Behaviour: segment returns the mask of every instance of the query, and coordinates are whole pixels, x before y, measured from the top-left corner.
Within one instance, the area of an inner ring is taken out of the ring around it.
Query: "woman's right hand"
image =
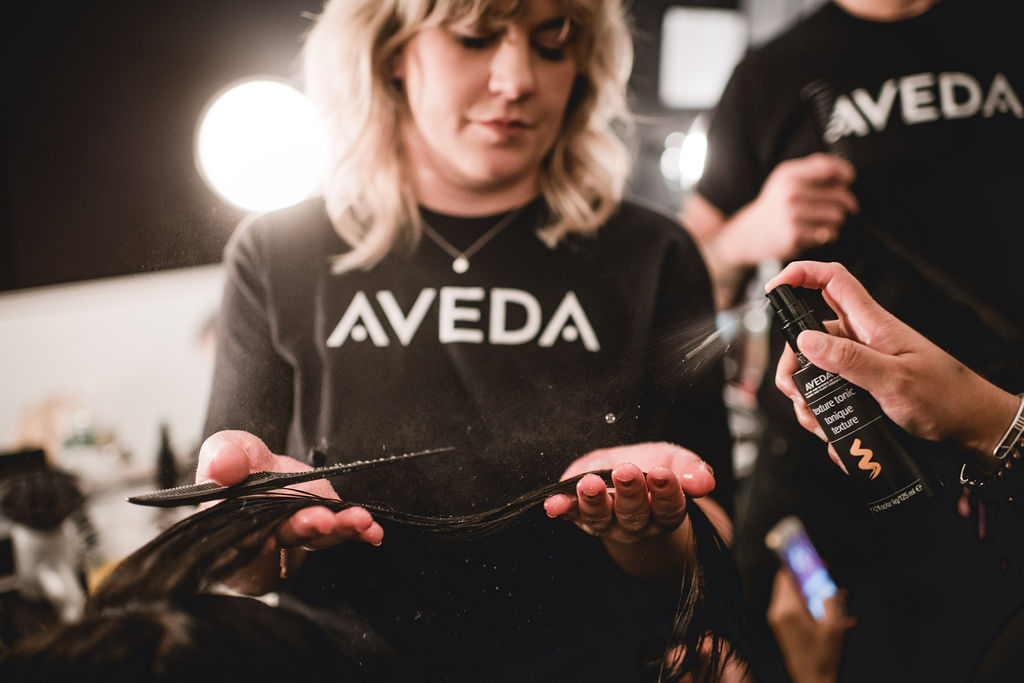
[[[384,531],[365,509],[355,506],[336,513],[324,506],[312,506],[300,510],[281,526],[259,560],[231,582],[233,589],[250,594],[261,594],[273,589],[282,572],[280,551],[288,551],[287,566],[292,572],[300,564],[306,551],[322,549],[341,542],[355,540],[380,546]],[[195,483],[212,481],[222,485],[236,484],[253,472],[264,471],[285,472],[306,471],[312,467],[290,457],[273,454],[257,436],[244,431],[220,431],[207,438],[200,450]],[[327,481],[321,479],[292,486],[326,498],[338,499],[337,493]]]
[[[985,457],[989,456],[1016,413],[1020,401],[1017,397],[991,384],[880,306],[842,264],[801,261],[792,263],[765,285],[768,291],[780,284],[822,290],[825,300],[838,316],[838,320],[827,324],[832,334],[804,330],[796,340],[801,352],[814,366],[839,375],[870,393],[894,422],[914,436],[935,441],[952,441]],[[787,347],[778,365],[775,385],[792,400],[801,425],[824,439],[824,434],[790,377],[799,368],[795,356]]]
[[[815,153],[805,157],[783,161],[771,171],[756,199],[736,213],[725,228],[718,251],[731,251],[745,265],[755,265],[764,260],[786,261],[810,249],[835,240],[848,216],[859,212],[859,204],[850,187],[855,178],[855,170],[850,163],[838,157],[821,153]]]

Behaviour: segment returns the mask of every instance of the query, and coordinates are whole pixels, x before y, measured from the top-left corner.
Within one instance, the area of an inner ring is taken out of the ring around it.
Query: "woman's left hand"
[[[575,496],[560,494],[548,498],[544,505],[548,516],[568,519],[590,534],[615,543],[630,544],[673,533],[686,517],[686,500],[684,496],[701,497],[713,490],[715,482],[711,468],[696,454],[679,446],[667,443],[643,443],[597,450],[583,456],[572,463],[563,474],[563,479],[594,470],[611,469],[614,489],[610,490],[599,476],[587,473],[577,484]]]
[[[847,614],[845,592],[840,591],[825,600],[825,616],[819,621],[812,616],[794,579],[784,568],[776,573],[770,604],[765,617],[774,634],[793,683],[827,683],[838,680],[838,673],[847,631],[856,625],[857,619]]]

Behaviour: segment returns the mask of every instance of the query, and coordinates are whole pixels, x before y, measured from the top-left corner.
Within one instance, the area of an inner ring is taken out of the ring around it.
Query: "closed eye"
[[[549,20],[542,23],[531,32],[531,43],[542,58],[552,61],[560,61],[565,58],[567,49],[575,42],[579,34],[578,26],[569,19],[564,17]]]
[[[483,50],[497,43],[501,36],[500,31],[483,35],[461,34],[455,34],[456,41],[464,48],[471,50]]]
[[[566,56],[566,50],[577,40],[579,33],[578,25],[566,17],[549,19],[535,27],[530,34],[530,45],[542,59],[550,61],[562,61]],[[485,50],[497,44],[503,36],[504,29],[472,31],[454,29],[452,32],[457,43],[466,50]]]

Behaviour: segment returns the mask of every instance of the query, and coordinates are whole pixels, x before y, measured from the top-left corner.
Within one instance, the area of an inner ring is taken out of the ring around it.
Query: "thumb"
[[[205,440],[200,449],[196,481],[214,480],[218,483],[228,485],[237,483],[251,472],[274,469],[274,457],[262,440],[250,433],[234,430],[226,430],[214,434]]]
[[[806,330],[797,337],[797,345],[803,355],[814,365],[823,370],[840,375],[847,380],[871,393],[882,387],[889,370],[889,357],[851,339],[828,334],[820,331]]]

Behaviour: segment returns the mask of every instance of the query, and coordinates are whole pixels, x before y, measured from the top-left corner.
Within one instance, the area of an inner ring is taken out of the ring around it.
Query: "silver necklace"
[[[470,258],[481,249],[493,238],[511,223],[522,211],[522,207],[507,214],[464,250],[459,250],[438,233],[426,220],[421,218],[423,232],[442,249],[453,258],[451,265],[452,270],[459,275],[468,271],[470,266]]]

